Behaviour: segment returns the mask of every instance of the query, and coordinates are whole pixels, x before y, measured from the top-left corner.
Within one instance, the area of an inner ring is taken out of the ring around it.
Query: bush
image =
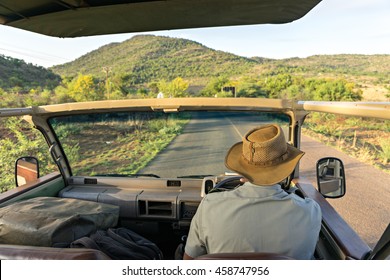
[[[381,158],[383,162],[383,164],[386,164],[390,162],[390,139],[381,139],[379,143],[380,143],[380,145],[381,151],[379,153]]]
[[[0,168],[2,171],[2,175],[0,179],[0,191],[3,192],[15,187],[15,166],[14,166],[16,159],[25,156],[33,156],[37,157],[40,163],[40,171],[41,175],[48,174],[56,170],[48,151],[48,147],[43,137],[38,130],[33,129],[31,125],[19,118],[12,117],[2,121],[1,127],[0,150]]]

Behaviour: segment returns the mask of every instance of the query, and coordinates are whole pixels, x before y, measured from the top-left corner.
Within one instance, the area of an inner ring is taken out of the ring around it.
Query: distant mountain
[[[317,55],[304,58],[272,59],[261,57],[247,58],[224,52],[211,49],[199,43],[190,40],[150,35],[139,35],[121,43],[111,43],[80,57],[72,62],[52,67],[51,70],[58,75],[69,77],[76,77],[78,73],[89,74],[102,78],[110,71],[108,75],[119,76],[124,82],[135,85],[162,79],[171,80],[177,77],[181,77],[191,80],[203,80],[202,84],[211,77],[223,75],[228,77],[254,73],[271,73],[286,72],[311,76],[323,75],[328,76],[340,75],[365,76],[388,76],[390,72],[390,55],[350,55],[346,54],[336,55]]]
[[[337,55],[316,55],[305,58],[296,58],[280,59],[280,60],[255,57],[251,58],[263,64],[261,65],[264,69],[273,70],[280,69],[286,72],[295,73],[302,73],[306,75],[333,74],[341,74],[361,76],[367,75],[370,76],[376,76],[381,75],[389,77],[390,73],[390,55],[370,55],[348,54],[339,54]]]
[[[53,72],[63,76],[73,77],[80,73],[87,74],[91,74],[98,77],[104,77],[105,73],[102,68],[106,67],[111,71],[111,75],[120,75],[122,79],[133,84],[139,84],[162,79],[171,80],[177,77],[188,78],[208,78],[212,76],[224,75],[229,76],[236,75],[244,73],[259,63],[254,60],[224,52],[211,49],[199,43],[190,40],[148,35],[139,35],[121,43],[114,43],[106,45],[83,56],[72,62],[52,67]]]
[[[27,63],[22,60],[2,55],[0,55],[0,88],[7,90],[16,87],[21,88],[21,91],[27,91],[33,88],[41,87],[44,88],[53,88],[57,86],[61,79],[57,74],[55,74],[50,70],[46,69],[43,67],[34,65],[30,63]]]
[[[357,55],[351,54],[329,55],[317,55],[304,58],[272,59],[261,57],[248,58],[212,49],[194,41],[183,39],[149,35],[139,35],[120,43],[111,43],[86,54],[71,62],[46,69],[29,64],[21,60],[0,55],[0,88],[7,89],[15,86],[24,89],[36,87],[46,87],[53,88],[60,83],[60,76],[72,79],[79,74],[90,74],[103,81],[108,74],[115,83],[123,85],[127,88],[140,88],[146,83],[158,81],[162,79],[170,81],[180,76],[189,81],[192,88],[196,92],[203,88],[212,77],[224,76],[232,80],[242,77],[250,77],[257,80],[265,76],[284,74],[298,75],[310,78],[342,78],[355,83],[362,89],[368,100],[381,100],[389,95],[390,87],[390,55]]]
[[[336,55],[316,55],[305,58],[292,58],[277,60],[272,60],[254,57],[251,59],[261,62],[250,71],[247,75],[256,77],[259,73],[275,75],[281,73],[288,73],[292,75],[297,75],[309,78],[329,78],[344,79],[355,84],[357,88],[361,89],[363,93],[363,100],[368,101],[388,101],[390,94],[390,55],[370,55],[348,54],[340,54]]]

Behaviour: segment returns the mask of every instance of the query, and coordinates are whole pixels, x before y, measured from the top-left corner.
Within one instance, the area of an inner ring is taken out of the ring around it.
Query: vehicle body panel
[[[28,184],[13,189],[0,194],[0,207],[5,206],[17,201],[30,198],[41,196],[57,196],[60,190],[65,187],[65,182],[60,173],[56,172],[40,177],[36,182],[32,182]]]
[[[333,103],[296,102],[291,100],[233,98],[185,98],[175,99],[166,99],[103,101],[53,105],[11,110],[0,110],[0,116],[5,117],[22,115],[44,134],[53,157],[61,170],[62,177],[58,175],[47,181],[37,188],[26,186],[2,194],[2,206],[21,199],[45,195],[81,199],[114,204],[121,207],[121,223],[155,240],[159,243],[164,243],[160,238],[154,239],[159,235],[167,241],[167,236],[176,236],[169,239],[168,258],[172,257],[173,244],[180,242],[180,236],[188,231],[191,219],[202,198],[207,192],[207,183],[214,185],[228,175],[218,174],[201,178],[126,178],[90,176],[73,176],[66,156],[55,133],[49,123],[50,119],[62,116],[77,116],[88,113],[126,112],[124,111],[159,113],[165,115],[175,114],[179,112],[194,111],[206,113],[216,111],[241,112],[245,118],[244,112],[266,112],[281,113],[289,117],[290,121],[288,130],[286,134],[288,141],[298,147],[300,146],[300,129],[309,110],[335,113]],[[320,204],[323,214],[323,224],[316,254],[318,259],[365,259],[372,251],[315,188],[303,178],[299,178],[299,167],[294,174],[294,185],[302,191],[304,195],[315,200]],[[369,103],[348,102],[337,105],[337,112],[366,117],[389,118],[388,103]],[[161,227],[171,228],[162,234]]]
[[[213,186],[225,178],[235,174],[214,174],[197,178],[131,178],[111,176],[74,176],[64,148],[50,123],[50,119],[61,116],[75,116],[88,113],[121,112],[129,111],[171,114],[188,111],[206,112],[210,111],[261,112],[272,112],[284,114],[289,117],[287,133],[289,143],[300,148],[301,128],[309,112],[321,112],[351,116],[367,117],[390,120],[390,102],[331,102],[301,101],[278,99],[222,98],[169,98],[165,99],[121,100],[112,100],[63,104],[23,108],[0,109],[0,117],[22,116],[43,134],[49,147],[49,151],[60,172],[45,176],[32,183],[8,191],[0,195],[0,206],[8,205],[19,200],[39,196],[66,197],[115,204],[120,206],[121,225],[133,229],[149,238],[161,246],[166,254],[167,259],[173,258],[177,244],[181,244],[181,237],[188,233],[190,222],[201,200]],[[0,0],[0,24],[58,37],[75,37],[117,33],[218,26],[241,25],[270,23],[274,24],[287,23],[301,18],[320,2],[320,0],[245,0],[241,1],[227,0],[176,0],[160,1],[156,0],[76,1],[71,0],[59,1]],[[304,196],[312,198],[320,204],[323,214],[322,227],[316,253],[316,259],[367,259],[376,256],[370,255],[371,250],[316,189],[312,184],[299,177],[299,166],[293,174],[293,184]],[[45,259],[53,259],[53,248],[40,249],[2,244],[0,248],[0,258]],[[388,229],[379,245],[383,248],[388,248]],[[95,258],[88,253],[86,258]],[[387,251],[379,248],[377,252]],[[75,256],[66,255],[69,259]],[[59,254],[63,259],[65,254]],[[100,254],[97,258],[104,258]]]

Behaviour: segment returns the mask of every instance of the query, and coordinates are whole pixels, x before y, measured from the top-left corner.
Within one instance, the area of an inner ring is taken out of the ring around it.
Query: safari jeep
[[[19,130],[21,137],[29,134],[23,122],[28,123],[40,132],[48,146],[49,163],[33,154],[27,154],[15,159],[15,180],[17,187],[0,194],[0,259],[108,259],[107,255],[95,249],[69,248],[71,242],[92,232],[97,227],[91,227],[91,219],[86,210],[84,222],[79,222],[78,202],[93,202],[105,216],[96,219],[101,227],[118,227],[130,229],[155,243],[161,250],[165,259],[173,259],[188,233],[191,221],[202,198],[215,189],[228,190],[238,186],[238,176],[225,168],[224,161],[227,150],[252,128],[266,123],[278,123],[283,129],[289,144],[301,148],[302,130],[306,117],[313,112],[318,112],[390,120],[389,103],[337,102],[323,102],[254,98],[162,98],[156,99],[109,100],[19,108],[0,109],[0,118],[24,119],[13,123],[24,126]],[[62,37],[73,37],[114,33],[183,28],[268,23],[286,23],[302,17],[319,2],[318,0],[280,1],[231,0],[196,1],[35,1],[0,1],[0,23],[48,35]],[[299,165],[284,184],[285,189],[316,200],[322,209],[322,225],[315,253],[316,260],[341,259],[388,259],[390,252],[390,227],[386,229],[376,246],[372,248],[349,226],[330,203],[329,199],[345,196],[348,172],[340,159],[330,156],[322,158],[312,168],[318,182],[312,182],[301,175]],[[59,230],[48,234],[56,239],[51,243],[33,234],[54,225],[56,218],[64,218],[63,209],[69,219],[71,233]],[[232,252],[226,258],[282,259],[287,256],[258,252],[251,254]],[[42,175],[42,170],[50,170],[54,172]],[[68,206],[63,201],[77,202]],[[216,256],[204,256],[210,260]]]

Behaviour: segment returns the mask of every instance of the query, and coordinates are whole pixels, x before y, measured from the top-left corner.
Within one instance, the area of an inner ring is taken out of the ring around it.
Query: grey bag
[[[116,226],[119,218],[119,207],[112,205],[94,202],[68,198],[46,197],[38,197],[19,202],[0,208],[0,243],[36,246],[68,247],[73,241],[84,236],[87,236],[100,229],[105,229]]]
[[[102,251],[112,259],[117,260],[159,260],[163,259],[163,254],[157,245],[140,235],[127,228],[119,228],[113,229],[111,228],[105,231],[100,230],[88,237],[83,237],[75,241],[71,245],[71,247],[80,248],[87,248],[96,249]]]

